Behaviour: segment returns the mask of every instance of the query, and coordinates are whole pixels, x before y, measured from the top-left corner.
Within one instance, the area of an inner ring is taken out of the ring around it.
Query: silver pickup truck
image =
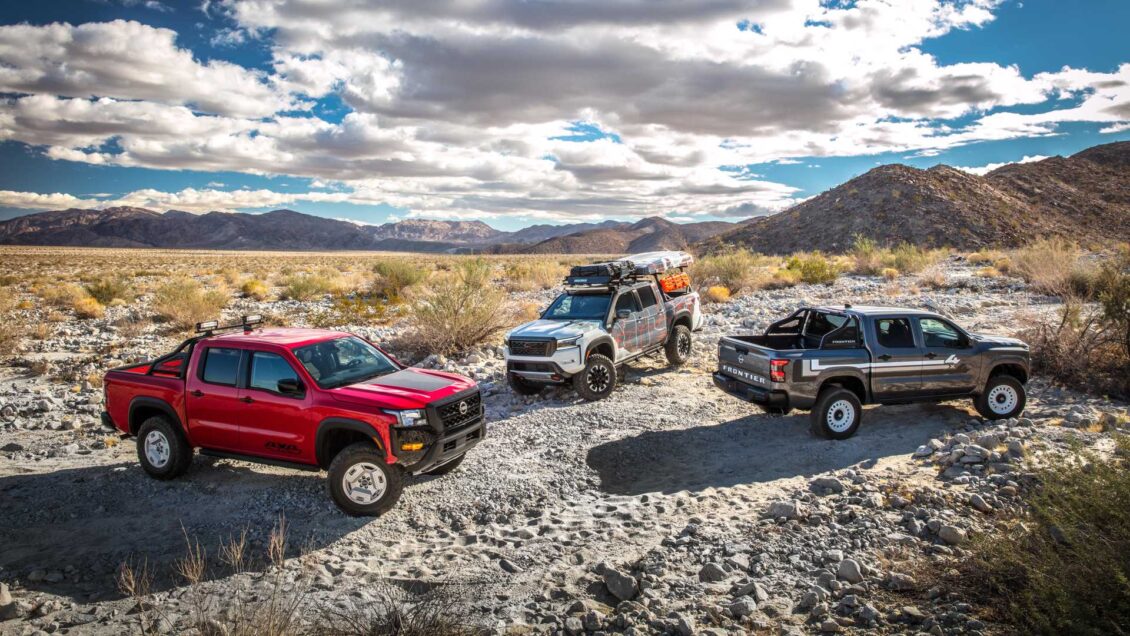
[[[758,404],[768,412],[786,413],[793,408],[811,410],[812,431],[823,438],[846,439],[860,427],[863,403],[887,404],[972,398],[979,413],[990,420],[1016,417],[1025,407],[1030,364],[1028,345],[1017,339],[970,334],[946,318],[928,311],[883,307],[846,305],[840,308],[820,307],[803,308],[770,326],[763,335],[723,337],[719,343],[718,368],[713,377],[716,386],[735,397]]]

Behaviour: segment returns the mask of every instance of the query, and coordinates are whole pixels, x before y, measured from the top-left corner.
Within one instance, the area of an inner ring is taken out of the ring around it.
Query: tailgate
[[[728,376],[756,386],[769,387],[770,361],[774,356],[774,351],[766,347],[727,337],[723,337],[719,342],[719,371]]]

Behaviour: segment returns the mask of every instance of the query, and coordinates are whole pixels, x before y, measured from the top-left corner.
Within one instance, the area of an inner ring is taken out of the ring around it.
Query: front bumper
[[[740,399],[767,407],[789,409],[789,398],[787,393],[783,391],[775,391],[750,385],[716,371],[712,377],[716,387],[729,394]]]
[[[545,357],[523,356],[515,356],[511,354],[509,347],[504,347],[504,355],[507,365],[507,371],[528,380],[538,382],[561,382],[585,369],[579,345],[558,350],[551,356]]]
[[[482,441],[486,434],[485,408],[477,387],[425,408],[429,427],[398,428],[394,426],[390,432],[393,448],[399,462],[409,473],[416,474],[430,470],[454,460]],[[446,424],[441,414],[444,407],[464,401],[477,399],[475,411]],[[422,442],[425,446],[419,451],[402,451],[402,444]]]

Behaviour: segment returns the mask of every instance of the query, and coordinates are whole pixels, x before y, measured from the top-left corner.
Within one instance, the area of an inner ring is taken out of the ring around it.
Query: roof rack
[[[594,288],[607,287],[636,279],[641,276],[662,274],[683,268],[694,262],[693,256],[688,253],[679,251],[656,251],[632,255],[612,261],[584,265],[574,266],[565,280],[566,286],[576,288]]]
[[[240,322],[235,324],[220,326],[218,320],[207,321],[196,323],[195,328],[195,332],[199,334],[210,335],[217,331],[237,329],[241,329],[245,331],[250,331],[256,325],[262,323],[262,315],[257,314],[242,316]]]

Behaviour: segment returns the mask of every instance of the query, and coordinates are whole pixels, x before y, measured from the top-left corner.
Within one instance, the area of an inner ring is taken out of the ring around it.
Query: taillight
[[[774,359],[770,361],[771,368],[770,371],[770,378],[772,382],[786,382],[785,369],[789,361],[787,360]]]

